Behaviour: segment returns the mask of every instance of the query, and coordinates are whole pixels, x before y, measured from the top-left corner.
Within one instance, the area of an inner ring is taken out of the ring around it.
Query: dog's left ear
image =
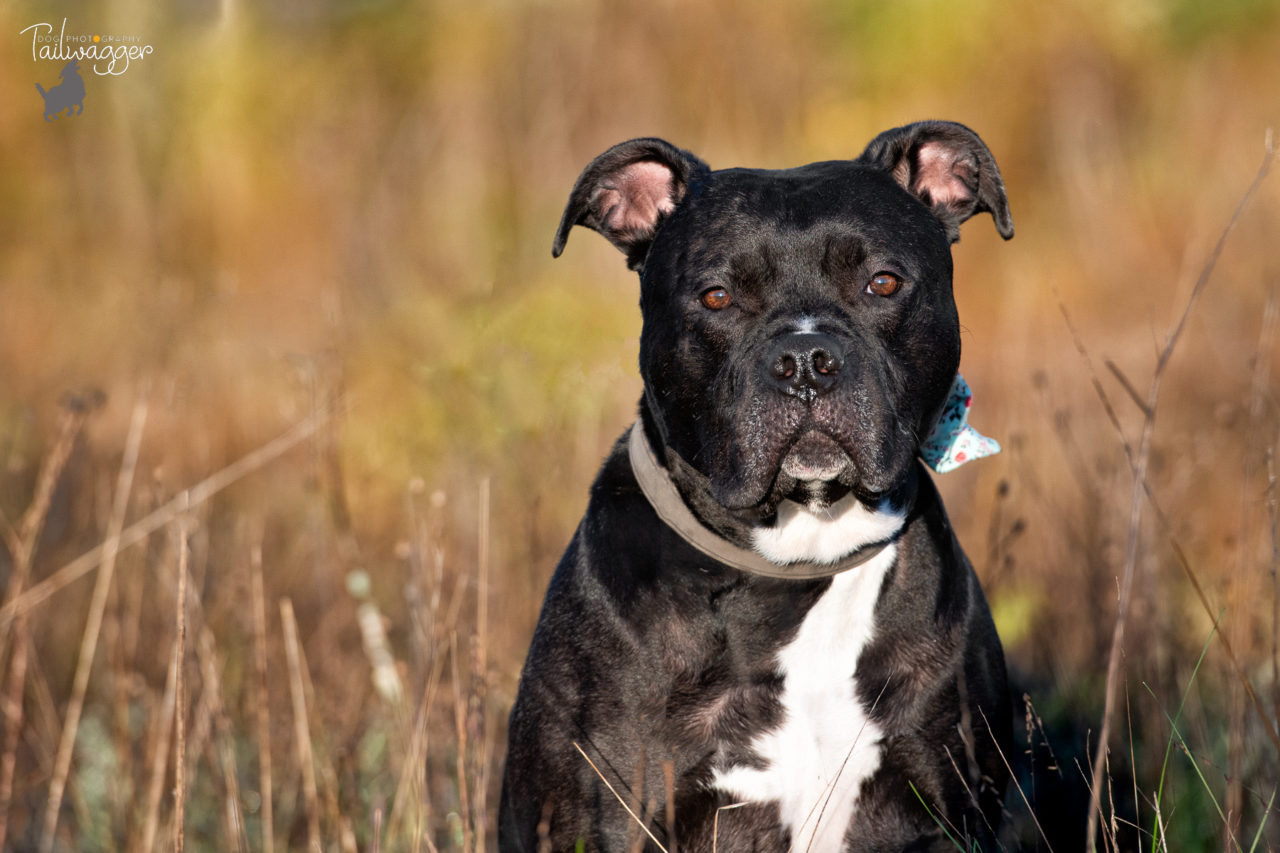
[[[952,243],[959,241],[959,225],[978,212],[986,211],[991,214],[1000,235],[1007,240],[1013,236],[1014,230],[1004,185],[992,154],[976,133],[956,122],[925,121],[886,131],[871,141],[859,159],[889,173],[897,182],[927,205],[943,223]]]

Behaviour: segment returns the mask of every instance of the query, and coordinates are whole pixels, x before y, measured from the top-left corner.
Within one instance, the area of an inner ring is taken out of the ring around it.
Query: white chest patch
[[[838,853],[842,848],[843,837],[853,815],[860,786],[879,767],[883,732],[869,719],[855,692],[855,669],[858,656],[872,634],[874,609],[886,571],[896,559],[896,545],[891,545],[866,564],[833,577],[832,585],[807,613],[794,639],[778,653],[778,668],[784,679],[781,701],[785,712],[780,726],[757,737],[751,747],[767,764],[763,770],[738,765],[716,772],[712,784],[738,801],[777,802],[783,825],[789,829],[794,853]]]
[[[850,494],[833,504],[815,511],[807,506],[787,500],[778,505],[776,525],[768,528],[757,528],[752,532],[755,550],[770,560],[780,564],[802,561],[832,563],[865,545],[885,541],[901,529],[905,520],[905,509],[895,509],[887,501],[870,510]]]

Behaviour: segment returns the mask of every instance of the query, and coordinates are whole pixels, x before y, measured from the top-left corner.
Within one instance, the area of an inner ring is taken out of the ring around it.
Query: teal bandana
[[[944,410],[928,439],[921,445],[920,454],[927,465],[937,473],[946,473],[973,459],[989,456],[1000,452],[1000,445],[993,439],[983,436],[967,423],[968,414],[972,403],[972,393],[962,376],[957,373]]]

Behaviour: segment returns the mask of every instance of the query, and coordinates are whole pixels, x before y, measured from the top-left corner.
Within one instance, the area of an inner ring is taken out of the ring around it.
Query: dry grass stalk
[[[215,731],[215,712],[217,700],[217,688],[204,681],[198,698],[191,706],[192,724],[185,729],[183,750],[181,755],[175,757],[175,765],[179,760],[183,761],[184,821],[187,800],[192,789],[203,756],[211,768],[216,771],[221,763],[216,750]],[[175,814],[169,816],[166,834],[172,835],[179,830]],[[188,596],[188,607],[199,601]],[[182,828],[185,843],[185,822]],[[189,586],[193,577],[189,571]],[[175,766],[175,780],[178,771]]]
[[[717,808],[713,821],[712,853],[717,853],[718,849],[718,824],[720,813],[727,810],[732,810],[746,806],[749,803],[743,802],[731,804],[723,806]]]
[[[1164,853],[1168,853],[1168,832],[1158,798],[1152,804],[1156,823],[1158,828],[1160,849]]]
[[[178,515],[178,582],[175,606],[176,612],[175,658],[177,662],[175,682],[175,790],[174,823],[174,850],[181,853],[184,846],[184,831],[186,788],[186,758],[185,725],[186,703],[184,671],[186,651],[186,595],[189,528],[186,515],[187,501],[185,491],[178,498],[181,509]]]
[[[42,464],[34,496],[16,530],[6,525],[3,532],[12,567],[6,592],[6,608],[19,599],[30,573],[38,541],[48,515],[54,491],[92,406],[73,401],[60,413],[58,436]],[[0,849],[4,848],[7,835],[18,742],[23,723],[23,699],[25,694],[30,638],[25,617],[12,622],[13,645],[6,688],[4,714],[6,725],[3,756],[0,760]],[[0,637],[0,658],[3,654],[6,637]],[[0,630],[7,626],[0,621]]]
[[[325,727],[321,723],[312,731],[312,759],[323,816],[337,833],[344,850],[355,844],[349,822],[342,813],[338,799],[338,777],[327,750],[315,748],[324,744]],[[304,648],[300,642],[296,647],[300,665],[299,670],[308,721],[317,706],[315,693]]]
[[[1247,674],[1240,663],[1231,644],[1222,631],[1214,632],[1241,686],[1251,701],[1264,730],[1269,737],[1279,756],[1280,754],[1280,737],[1261,702]],[[1197,574],[1194,570],[1179,543],[1171,539],[1170,544],[1176,560],[1191,584],[1203,609],[1211,618],[1216,629],[1219,623]]]
[[[65,715],[43,822],[41,849],[45,853],[52,850],[62,800],[73,756],[75,742],[115,567],[121,532],[123,528],[148,410],[146,396],[140,395],[133,409],[128,435],[115,489],[101,569],[97,577],[79,651],[72,689]]]
[[[427,659],[432,660],[439,658],[439,648],[444,639],[451,634],[453,626],[447,623],[442,631],[441,619],[444,584],[444,572],[445,556],[443,548],[438,546],[427,546],[425,538],[426,525],[422,525],[423,532],[420,537],[422,558],[424,562],[430,555],[431,571],[430,581],[426,584],[430,591],[426,625],[427,643]],[[437,509],[442,508],[445,500],[444,493],[437,493],[433,498],[433,504],[437,504]]]
[[[253,614],[254,652],[254,677],[251,681],[251,703],[255,712],[260,796],[262,847],[263,853],[274,853],[272,776],[269,697],[267,688],[268,664],[266,632],[265,600],[262,571],[262,544],[260,536],[251,550],[251,603]]]
[[[5,698],[4,716],[6,723],[3,758],[0,762],[0,849],[3,849],[7,834],[9,810],[11,803],[18,742],[23,723],[23,698],[25,691],[29,637],[25,618],[21,618],[14,624],[15,636],[9,664],[9,676]]]
[[[1119,591],[1116,622],[1112,634],[1105,685],[1103,716],[1092,766],[1091,798],[1086,829],[1086,850],[1096,850],[1096,836],[1101,808],[1102,775],[1108,754],[1111,722],[1133,587],[1152,438],[1161,382],[1197,299],[1206,286],[1224,248],[1227,237],[1234,229],[1247,205],[1269,172],[1275,153],[1272,135],[1268,130],[1263,160],[1252,182],[1239,202],[1200,273],[1180,316],[1159,354],[1143,409],[1143,426],[1133,464],[1133,479],[1126,551]]]
[[[348,817],[342,816],[339,821],[339,832],[343,853],[358,853],[358,846],[351,821]]]
[[[141,844],[136,848],[144,853],[149,853],[153,850],[159,827],[159,818],[163,796],[163,785],[166,775],[176,703],[178,658],[176,650],[171,654],[166,684],[157,719],[152,722],[148,753],[149,759],[150,775],[146,799],[146,809]]]
[[[144,602],[152,585],[147,543],[143,543],[132,556],[133,563],[119,566],[103,629],[103,643],[111,665],[111,674],[109,700],[117,762],[124,784],[113,786],[113,810],[122,822],[116,833],[120,838],[133,838],[136,834],[135,818],[141,813],[147,771],[146,754],[136,754],[134,714],[150,697],[141,674],[141,662],[138,651],[144,631]],[[159,495],[142,493],[140,482],[135,484],[132,512],[145,514],[159,503]],[[152,646],[148,642],[145,649],[147,659],[151,660]],[[169,669],[166,658],[163,670]]]
[[[457,757],[456,761],[457,779],[460,802],[459,811],[461,816],[463,837],[462,844],[463,853],[473,853],[472,816],[467,775],[467,760],[468,742],[466,721],[467,711],[460,684],[459,669],[457,663],[457,649],[455,637],[452,659],[452,680],[457,742]]]
[[[411,515],[414,519],[422,582],[429,591],[425,611],[414,613],[422,634],[420,641],[425,654],[423,662],[429,662],[429,671],[416,717],[416,724],[398,782],[389,824],[393,833],[401,826],[412,835],[414,853],[424,845],[434,853],[437,848],[426,833],[430,823],[430,803],[424,795],[429,759],[427,748],[434,704],[446,663],[451,664],[456,674],[457,625],[470,577],[464,572],[456,573],[452,591],[445,604],[445,554],[441,547],[431,545],[427,527],[411,504]],[[443,508],[446,498],[442,492],[431,495],[430,506],[434,511]],[[414,803],[413,812],[406,813],[410,800]],[[411,488],[411,494],[419,491],[415,483]]]
[[[1125,705],[1129,752],[1129,768],[1138,768],[1135,745],[1136,741],[1129,690],[1126,682],[1125,693]],[[1137,772],[1132,772],[1132,800],[1135,809],[1142,800],[1139,795],[1138,778]],[[1115,813],[1113,809],[1113,825],[1115,818]]]
[[[1254,352],[1248,425],[1245,439],[1240,494],[1240,541],[1243,546],[1238,551],[1238,567],[1228,586],[1227,611],[1248,614],[1252,602],[1260,600],[1262,571],[1258,570],[1256,551],[1251,546],[1256,536],[1256,462],[1261,454],[1257,455],[1266,399],[1270,386],[1270,353],[1274,345],[1276,330],[1276,300],[1273,292],[1264,309],[1257,345]],[[1244,773],[1246,710],[1241,684],[1239,679],[1230,683],[1227,706],[1228,725],[1227,788],[1224,806],[1227,818],[1224,828],[1224,845],[1239,847],[1240,822],[1245,804]],[[1234,642],[1248,644],[1252,626],[1245,619],[1236,619],[1223,626],[1221,633],[1230,633]]]
[[[1197,573],[1193,568],[1173,530],[1173,526],[1156,497],[1149,482],[1143,482],[1143,490],[1167,539],[1176,561],[1191,585],[1204,612],[1216,628],[1219,622],[1219,615],[1210,602]],[[1134,449],[1124,436],[1122,427],[1109,398],[1098,379],[1087,350],[1073,325],[1064,305],[1060,301],[1059,306],[1071,336],[1091,378],[1092,384],[1110,422],[1119,437],[1131,470],[1136,472],[1136,458]],[[1215,631],[1214,635],[1223,649],[1235,675],[1251,701],[1260,722],[1276,750],[1280,755],[1280,734],[1272,723],[1247,674],[1237,658],[1230,640],[1224,631]],[[1275,563],[1280,566],[1280,538],[1275,538]],[[1280,620],[1280,585],[1273,608]],[[1275,704],[1280,719],[1280,689],[1278,687]],[[1117,377],[1122,375],[1114,365],[1108,363],[1109,368]]]
[[[131,632],[125,627],[137,613],[137,608],[131,608],[133,583],[126,589],[124,573],[112,587],[104,618],[100,640],[106,673],[103,701],[103,716],[109,723],[110,737],[118,781],[108,792],[112,837],[123,838],[127,836],[130,807],[137,797],[137,775],[134,758],[134,738],[131,719],[134,677],[132,657],[126,654],[125,635]]]
[[[1276,718],[1280,722],[1280,503],[1278,499],[1277,478],[1275,464],[1275,445],[1270,445],[1267,450],[1266,459],[1268,481],[1267,492],[1267,501],[1272,549],[1270,573],[1272,585],[1272,617],[1271,662],[1273,691],[1272,702]]]
[[[33,754],[40,772],[46,776],[51,776],[53,765],[52,745],[56,742],[60,721],[48,680],[42,668],[39,647],[27,645],[27,698],[35,707],[22,734]]]
[[[11,553],[12,569],[6,592],[6,607],[10,605],[21,595],[30,571],[33,557],[51,505],[53,494],[83,426],[94,404],[77,399],[67,402],[59,417],[58,434],[41,467],[34,496],[17,529],[6,528],[4,532],[5,543]]]
[[[630,811],[644,816],[642,799],[645,786],[646,758],[644,746],[642,744],[633,771],[631,789]],[[629,853],[640,853],[644,844],[644,835],[632,827],[628,834],[629,842],[628,847]]]
[[[1109,749],[1106,753],[1105,764],[1106,792],[1108,797],[1109,819],[1107,826],[1108,849],[1117,853],[1121,850],[1121,846],[1118,834],[1117,813],[1114,802],[1115,785],[1111,784],[1112,778]]]
[[[217,763],[222,772],[226,797],[224,818],[227,823],[227,833],[231,843],[238,852],[243,853],[248,850],[247,833],[240,805],[241,799],[238,784],[238,772],[235,758],[233,734],[226,712],[220,670],[218,663],[214,636],[206,624],[201,627],[199,643],[197,647],[203,681],[211,714],[214,734],[213,749]]]
[[[117,550],[123,550],[142,541],[152,533],[166,526],[188,507],[198,506],[237,481],[276,459],[311,435],[322,426],[331,414],[322,410],[299,422],[283,434],[215,473],[122,531]],[[100,565],[105,555],[105,546],[98,546],[77,558],[25,592],[16,592],[12,580],[6,602],[0,609],[0,631],[20,614],[28,612]]]
[[[996,749],[1013,782],[1014,786],[1027,809],[1049,853],[1053,853],[1053,849],[1048,837],[1040,823],[1033,807],[1021,785],[1018,784],[1007,757],[1002,750]],[[1029,698],[1024,695],[1027,707],[1028,744],[1030,744],[1031,724],[1031,711]],[[990,731],[990,724],[986,717],[985,712],[980,709],[985,723]]]
[[[295,742],[302,779],[308,838],[308,849],[315,853],[322,850],[319,820],[320,808],[312,748],[305,690],[302,675],[301,657],[297,633],[297,626],[291,599],[285,598],[280,600],[280,608],[290,680],[290,688],[294,717]]]
[[[613,786],[579,744],[575,741],[572,746],[579,752],[606,787],[628,814],[644,831],[663,853],[669,853],[659,840],[654,836],[645,823],[622,798]],[[716,818],[718,822],[718,808]],[[714,832],[713,834],[713,846],[714,844]]]
[[[218,758],[213,751],[214,717],[215,695],[208,683],[202,685],[198,698],[191,706],[189,714],[191,721],[186,730],[185,765],[185,789],[189,791],[193,787],[200,765],[202,756],[206,757],[211,768],[216,770],[218,766]]]
[[[424,797],[427,746],[429,741],[431,714],[443,668],[444,654],[436,657],[424,688],[423,696],[418,708],[414,727],[399,778],[388,824],[393,834],[398,824],[398,816],[402,815],[410,798],[415,805],[414,814],[404,821],[409,826],[416,847],[422,835],[422,824],[427,822],[427,804]]]
[[[475,780],[474,805],[475,850],[486,851],[487,797],[493,742],[486,710],[488,683],[489,617],[489,596],[491,563],[490,500],[490,480],[486,477],[480,482],[477,557],[477,628],[472,687],[472,730],[479,738],[478,748],[473,752],[480,766],[471,773]]]

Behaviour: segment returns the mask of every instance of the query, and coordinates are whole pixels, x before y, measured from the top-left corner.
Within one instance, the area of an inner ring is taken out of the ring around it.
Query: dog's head
[[[952,294],[950,244],[957,241],[961,222],[986,210],[1006,240],[1014,233],[1002,180],[990,151],[972,131],[951,122],[922,122],[882,133],[855,160],[822,162],[787,170],[711,169],[695,156],[658,139],[635,139],[613,147],[589,164],[574,187],[552,249],[558,257],[574,224],[603,234],[640,274],[643,323],[639,364],[645,385],[644,407],[661,441],[705,477],[709,493],[719,505],[741,513],[771,512],[784,497],[829,503],[852,491],[864,503],[876,502],[903,481],[946,399],[960,359],[960,330]]]

